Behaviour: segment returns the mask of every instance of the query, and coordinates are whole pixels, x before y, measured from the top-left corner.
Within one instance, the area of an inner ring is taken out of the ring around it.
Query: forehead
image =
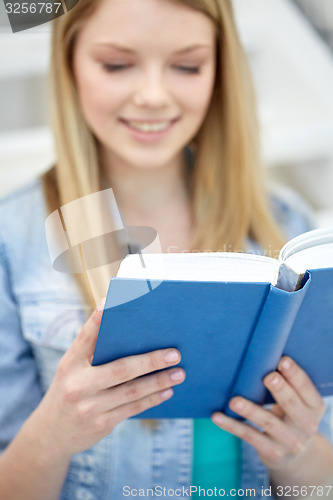
[[[113,42],[139,49],[147,49],[151,51],[162,46],[170,51],[195,44],[208,44],[213,46],[215,34],[213,22],[204,14],[177,1],[163,0],[102,0],[96,11],[86,22],[81,31],[79,38],[83,42],[100,44]]]

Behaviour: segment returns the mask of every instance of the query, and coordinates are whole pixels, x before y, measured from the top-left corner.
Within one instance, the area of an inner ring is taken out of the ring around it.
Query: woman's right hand
[[[173,395],[172,386],[181,383],[186,376],[182,368],[165,369],[180,362],[180,353],[174,349],[165,349],[119,359],[100,366],[92,366],[91,363],[101,320],[102,312],[96,309],[87,321],[69,349],[60,360],[53,382],[33,415],[37,420],[43,445],[58,457],[68,457],[92,446],[109,433],[122,421],[147,409],[158,405]],[[156,370],[164,370],[158,373],[150,374]]]

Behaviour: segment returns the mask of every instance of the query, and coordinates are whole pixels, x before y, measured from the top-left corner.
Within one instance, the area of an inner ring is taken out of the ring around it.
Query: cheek
[[[198,79],[196,81],[194,76],[192,83],[188,84],[182,89],[181,96],[181,100],[183,109],[193,118],[197,118],[198,120],[204,116],[206,112],[211,99],[213,88],[213,80],[209,74],[207,77]]]
[[[88,124],[93,128],[103,125],[114,115],[116,116],[118,111],[121,106],[124,99],[125,99],[124,92],[121,86],[111,85],[109,80],[102,71],[94,69],[89,71],[81,71],[77,78],[77,85],[81,107],[85,118]]]

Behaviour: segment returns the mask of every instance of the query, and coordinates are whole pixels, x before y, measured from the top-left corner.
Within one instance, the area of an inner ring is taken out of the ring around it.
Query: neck
[[[105,177],[108,183],[112,188],[120,211],[125,215],[132,215],[152,218],[152,216],[158,217],[172,207],[186,204],[188,200],[185,176],[186,163],[184,154],[182,153],[176,158],[169,162],[157,168],[139,168],[129,164],[113,156],[108,152],[103,151],[101,154],[101,160]]]

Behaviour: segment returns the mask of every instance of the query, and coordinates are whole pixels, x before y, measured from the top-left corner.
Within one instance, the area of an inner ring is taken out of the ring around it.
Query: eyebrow
[[[116,43],[97,43],[96,46],[109,47],[115,48],[123,52],[130,53],[135,53],[135,50],[132,49],[118,44]],[[182,54],[188,52],[193,51],[200,48],[211,48],[211,44],[197,44],[195,45],[189,46],[179,50],[174,53],[177,54]]]

